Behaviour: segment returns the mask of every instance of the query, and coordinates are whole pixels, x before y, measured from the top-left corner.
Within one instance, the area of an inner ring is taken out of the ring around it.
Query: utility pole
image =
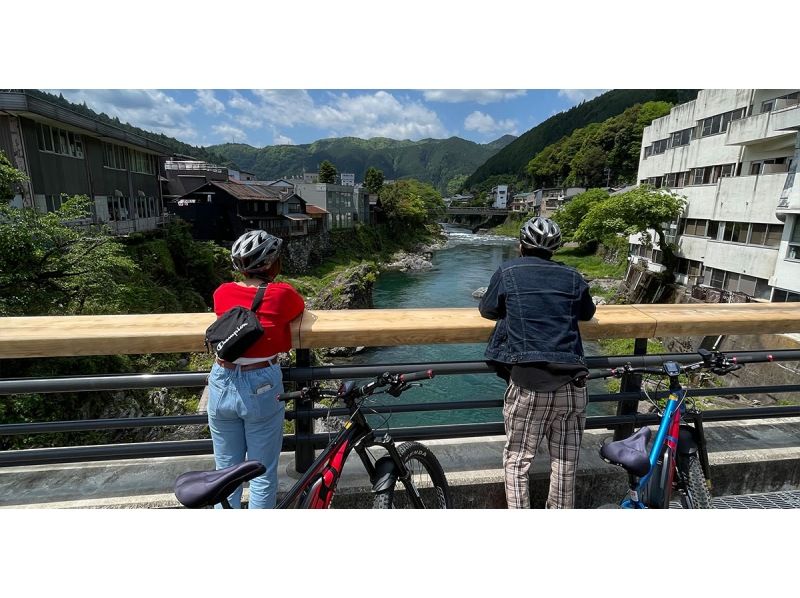
[[[607,188],[611,187],[610,186],[610,179],[611,169],[606,167],[604,170],[604,172],[607,176]]]

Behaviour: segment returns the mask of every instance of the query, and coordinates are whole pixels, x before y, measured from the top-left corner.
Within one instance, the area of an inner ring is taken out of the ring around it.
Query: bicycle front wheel
[[[428,448],[417,442],[405,442],[398,447],[398,452],[410,475],[409,482],[419,493],[425,508],[442,509],[451,508],[451,501],[449,489],[443,470],[438,460]],[[401,480],[397,480],[395,484],[387,490],[376,493],[373,505],[374,509],[409,508],[416,508],[410,493],[414,491]]]
[[[704,476],[702,466],[698,457],[694,455],[689,458],[687,470],[688,479],[685,494],[682,498],[683,507],[695,509],[712,509],[712,498],[706,480]]]

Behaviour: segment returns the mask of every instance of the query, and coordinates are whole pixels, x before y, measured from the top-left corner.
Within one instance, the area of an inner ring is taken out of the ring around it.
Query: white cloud
[[[233,142],[239,143],[243,142],[247,139],[247,135],[242,129],[226,124],[220,125],[213,125],[212,130],[224,143]]]
[[[85,102],[89,107],[97,112],[102,112],[146,130],[161,133],[186,141],[194,141],[199,135],[188,117],[194,108],[189,104],[181,104],[172,97],[158,90],[101,90],[54,90],[56,94],[61,93],[71,102],[80,103]]]
[[[447,131],[435,112],[419,102],[405,98],[399,99],[385,91],[355,95],[344,93],[329,93],[323,101],[317,102],[305,90],[255,90],[256,104],[238,93],[234,94],[228,105],[238,111],[234,117],[238,122],[247,126],[261,126],[265,124],[282,127],[309,126],[328,131],[330,136],[352,136],[364,138],[385,137],[400,139],[419,139],[427,137],[447,137]]]
[[[487,135],[502,133],[517,134],[516,128],[517,122],[512,119],[495,120],[491,115],[478,111],[474,111],[465,118],[464,125],[465,129],[471,131],[476,131],[482,134]]]
[[[276,132],[273,137],[273,145],[295,145],[294,141],[289,137],[282,134]]]
[[[198,104],[204,109],[207,114],[219,114],[225,111],[225,105],[215,97],[213,90],[197,90],[196,93],[198,97]]]
[[[422,93],[426,101],[451,103],[474,102],[483,105],[515,98],[526,95],[526,90],[427,90]]]
[[[561,89],[558,93],[558,97],[564,97],[574,104],[577,104],[583,101],[591,99],[605,92],[605,89],[586,89],[582,90],[578,89]]]

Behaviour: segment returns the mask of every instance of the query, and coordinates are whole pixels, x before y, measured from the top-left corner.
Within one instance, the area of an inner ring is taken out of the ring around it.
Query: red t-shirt
[[[303,298],[290,284],[282,282],[268,284],[264,297],[256,313],[258,318],[264,329],[264,335],[244,353],[242,357],[268,357],[280,352],[287,352],[291,347],[291,337],[289,323],[301,314],[305,307]],[[234,282],[219,285],[213,296],[215,313],[219,316],[232,307],[239,306],[250,308],[257,291],[257,287],[240,285]]]

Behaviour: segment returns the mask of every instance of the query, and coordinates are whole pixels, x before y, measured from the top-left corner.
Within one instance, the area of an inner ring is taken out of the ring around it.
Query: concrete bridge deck
[[[0,477],[0,508],[157,508],[179,506],[172,493],[172,485],[178,474],[191,470],[213,469],[213,457],[197,456],[4,468]],[[780,498],[783,505],[792,504],[800,489],[800,418],[705,423],[714,494],[720,507],[741,508],[766,504],[767,498],[739,499],[736,507],[730,497],[775,492],[784,494],[771,497],[774,503]],[[453,490],[454,503],[457,508],[504,508],[502,463],[503,436],[426,441],[440,460]],[[623,470],[605,463],[598,455],[597,448],[603,439],[613,434],[608,430],[589,430],[584,434],[577,487],[577,505],[581,508],[597,508],[617,503],[626,490],[627,478]],[[370,507],[372,499],[368,481],[359,460],[354,455],[346,464],[334,504],[335,508]],[[548,489],[549,462],[546,448],[542,445],[531,471],[531,494],[535,505],[543,505]],[[280,464],[280,492],[287,491],[297,478],[292,453],[283,453]]]

